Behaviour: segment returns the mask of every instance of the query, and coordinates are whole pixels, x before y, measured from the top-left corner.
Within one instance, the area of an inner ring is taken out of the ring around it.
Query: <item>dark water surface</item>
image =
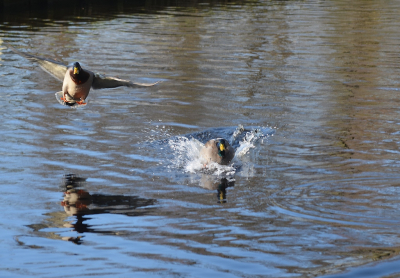
[[[67,2],[72,6],[31,6],[28,12],[20,12],[13,6],[3,6],[0,15],[0,92],[2,101],[0,139],[0,181],[2,213],[0,228],[0,277],[72,277],[81,276],[120,277],[282,277],[395,277],[400,274],[400,162],[400,97],[400,1],[381,1],[214,1],[210,2],[148,1],[130,6],[123,1],[105,4]],[[91,91],[86,108],[73,109],[59,105],[54,96],[62,85],[30,61],[10,51],[3,41],[22,51],[70,63],[76,61],[93,70],[139,82],[164,81],[152,88],[120,88]],[[232,164],[202,170],[197,151],[208,138],[223,136],[233,143],[238,152]]]

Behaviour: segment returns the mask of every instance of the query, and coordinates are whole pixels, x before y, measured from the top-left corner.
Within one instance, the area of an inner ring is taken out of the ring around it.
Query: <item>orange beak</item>
[[[76,74],[79,74],[79,69],[76,67],[74,67],[74,72],[72,73]]]

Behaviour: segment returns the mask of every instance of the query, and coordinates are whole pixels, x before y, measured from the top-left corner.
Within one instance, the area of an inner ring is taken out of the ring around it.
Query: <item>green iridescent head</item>
[[[73,65],[73,74],[75,75],[79,74],[82,69],[79,63],[78,62],[74,62]]]
[[[218,154],[220,157],[224,157],[225,155],[226,143],[224,139],[219,140],[216,144],[216,145],[218,149]]]

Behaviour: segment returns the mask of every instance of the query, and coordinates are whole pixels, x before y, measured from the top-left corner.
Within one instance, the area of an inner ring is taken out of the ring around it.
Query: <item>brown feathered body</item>
[[[88,95],[92,85],[94,77],[94,73],[90,71],[81,69],[78,74],[74,74],[74,67],[70,67],[66,72],[63,83],[62,90],[67,101],[82,101],[86,99]]]
[[[204,164],[209,164],[207,163],[214,162],[223,165],[228,165],[232,160],[234,158],[235,152],[234,148],[230,145],[228,141],[222,138],[218,138],[216,139],[212,139],[207,142],[206,143],[202,149],[201,148],[200,154]],[[220,144],[224,144],[224,150],[222,151],[221,152]]]

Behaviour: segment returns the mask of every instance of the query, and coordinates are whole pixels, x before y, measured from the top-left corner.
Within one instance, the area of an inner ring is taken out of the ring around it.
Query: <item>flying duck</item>
[[[230,145],[228,141],[222,138],[215,138],[217,139],[212,139],[208,141],[200,151],[200,155],[203,160],[205,165],[211,162],[214,162],[223,165],[228,165],[233,158],[235,154],[235,150]]]
[[[134,83],[128,80],[125,80],[114,77],[105,76],[82,68],[78,62],[74,62],[71,67],[60,62],[50,59],[37,56],[19,51],[13,47],[5,44],[10,50],[32,61],[37,62],[42,69],[57,79],[63,82],[62,91],[55,94],[61,94],[59,96],[62,102],[67,105],[72,106],[76,104],[83,106],[91,88],[95,89],[112,88],[123,86],[135,88],[136,87],[147,87],[155,85],[160,82],[150,83]]]

